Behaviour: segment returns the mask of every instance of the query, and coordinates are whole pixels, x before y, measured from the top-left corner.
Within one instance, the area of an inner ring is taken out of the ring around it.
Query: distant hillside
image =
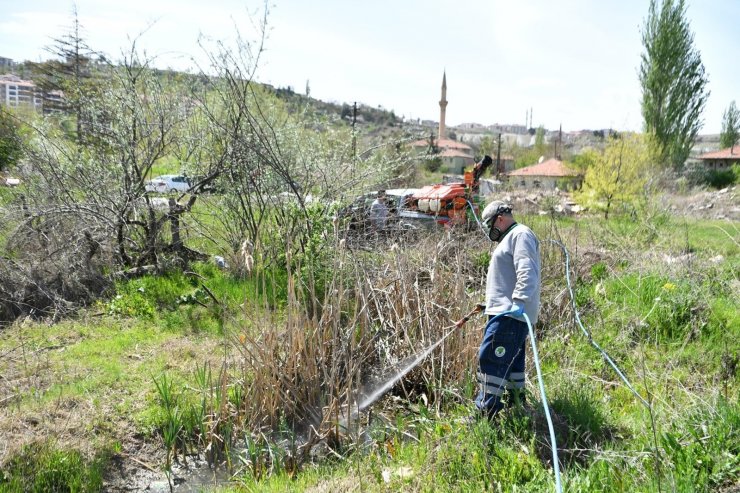
[[[347,103],[343,103],[327,102],[304,95],[296,92],[290,87],[281,87],[275,88],[269,85],[263,85],[273,90],[278,97],[287,102],[289,106],[300,107],[305,107],[308,103],[319,113],[327,115],[335,115],[349,124],[351,124],[355,115],[357,124],[372,124],[383,127],[397,127],[401,125],[402,120],[398,118],[392,110],[388,111],[380,107],[375,108],[361,103],[357,105],[357,114],[353,115],[354,111],[353,104]]]

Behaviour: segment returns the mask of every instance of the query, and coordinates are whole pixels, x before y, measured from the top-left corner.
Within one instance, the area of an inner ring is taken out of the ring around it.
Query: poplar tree
[[[702,125],[701,115],[709,94],[706,88],[707,78],[699,51],[694,46],[694,37],[686,17],[685,0],[663,0],[660,4],[655,0],[651,0],[648,17],[642,29],[643,50],[639,75],[642,91],[642,113],[644,120],[645,131],[653,136],[660,152],[661,160],[677,169],[682,167],[689,154],[696,136]]]
[[[729,148],[733,148],[740,140],[740,112],[736,106],[735,101],[732,101],[730,105],[724,113],[723,115],[722,130],[720,136],[720,146],[722,149]]]

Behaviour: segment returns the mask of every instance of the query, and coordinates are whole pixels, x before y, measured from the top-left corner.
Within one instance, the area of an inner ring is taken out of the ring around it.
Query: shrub
[[[740,166],[736,165],[733,168],[724,170],[712,170],[707,173],[705,178],[706,184],[714,188],[719,189],[724,188],[738,182],[738,178],[740,178]]]
[[[441,168],[442,162],[441,158],[437,157],[433,157],[424,161],[424,168],[430,172],[436,172]]]
[[[721,170],[707,170],[703,165],[697,164],[690,167],[687,167],[682,176],[690,185],[704,185],[719,189],[738,183],[740,183],[740,165],[736,164],[729,169]]]

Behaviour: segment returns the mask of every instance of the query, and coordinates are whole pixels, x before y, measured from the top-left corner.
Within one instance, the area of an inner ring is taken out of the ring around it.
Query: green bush
[[[712,170],[707,173],[705,179],[706,184],[714,188],[721,189],[732,185],[740,181],[740,165],[734,165],[731,169],[721,170]]]
[[[148,298],[144,296],[143,291],[135,291],[117,295],[107,304],[108,314],[125,317],[135,317],[147,319],[153,319],[156,312],[154,306]]]
[[[14,115],[4,108],[0,108],[0,171],[12,167],[19,161],[23,154],[22,144],[20,134],[20,127]]]
[[[442,161],[440,157],[434,157],[424,161],[424,168],[428,171],[433,173],[438,171],[442,165]]]
[[[690,185],[706,185],[718,189],[724,188],[733,184],[740,183],[740,165],[736,164],[729,169],[721,170],[707,170],[701,165],[696,165],[686,169],[683,176]]]

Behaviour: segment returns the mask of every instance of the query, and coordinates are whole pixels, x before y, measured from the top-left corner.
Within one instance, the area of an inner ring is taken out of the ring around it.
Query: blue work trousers
[[[523,403],[525,380],[525,345],[527,333],[527,323],[505,316],[497,318],[490,316],[484,332],[483,338],[479,351],[479,370],[477,375],[479,387],[479,392],[475,402],[478,409],[490,417],[494,415],[504,407],[504,403],[511,405],[519,398]]]

